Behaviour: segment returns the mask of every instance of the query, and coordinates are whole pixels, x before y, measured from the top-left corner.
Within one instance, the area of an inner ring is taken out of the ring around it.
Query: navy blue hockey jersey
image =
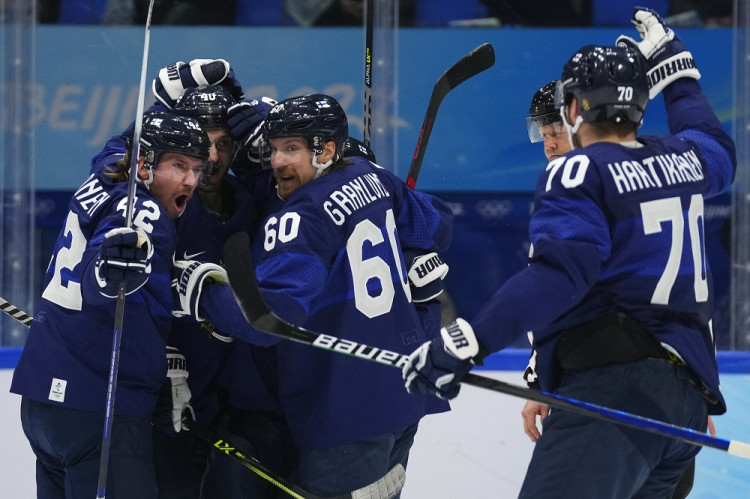
[[[87,411],[104,412],[113,339],[116,299],[102,296],[94,274],[95,265],[105,233],[111,229],[125,226],[128,182],[116,183],[100,171],[91,175],[72,197],[67,218],[58,238],[44,279],[42,296],[25,346],[14,373],[11,391],[39,401]],[[126,297],[118,376],[116,414],[144,417],[150,417],[166,373],[165,342],[172,320],[172,294],[170,284],[170,273],[176,238],[174,223],[143,184],[137,182],[133,225],[148,233],[154,248],[150,277],[144,286]]]
[[[270,307],[286,320],[312,330],[406,354],[428,339],[412,302],[402,247],[441,252],[448,247],[452,236],[452,214],[446,204],[426,194],[412,191],[396,175],[355,156],[347,167],[328,173],[296,190],[286,201],[281,209],[267,218],[256,241],[260,256],[256,263],[256,273],[263,294]],[[276,345],[278,365],[278,398],[296,440],[300,446],[328,446],[361,440],[405,427],[416,422],[428,411],[448,410],[447,403],[438,409],[427,405],[428,396],[411,396],[404,390],[399,370],[283,340]]]
[[[530,229],[533,252],[529,267],[509,279],[471,322],[479,340],[493,352],[505,347],[526,331],[534,330],[534,346],[538,354],[537,370],[542,389],[555,389],[558,376],[553,355],[560,331],[615,312],[623,312],[654,333],[659,341],[682,358],[718,398],[714,413],[725,411],[720,391],[711,324],[712,306],[712,277],[704,239],[704,199],[722,193],[733,180],[736,163],[734,146],[714,114],[695,80],[681,79],[664,89],[671,135],[639,137],[637,144],[596,143],[551,161],[538,180]]]

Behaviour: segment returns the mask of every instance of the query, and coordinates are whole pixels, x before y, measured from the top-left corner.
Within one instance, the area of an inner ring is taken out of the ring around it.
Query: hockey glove
[[[458,395],[461,381],[475,364],[481,364],[481,360],[486,353],[485,349],[480,347],[471,327],[465,320],[459,318],[440,330],[440,336],[424,344],[418,348],[409,356],[408,361],[401,370],[406,389],[410,393],[429,393],[446,400],[452,399]]]
[[[632,22],[640,34],[642,41],[636,42],[633,38],[623,35],[619,36],[616,42],[618,46],[629,47],[636,49],[642,54],[646,61],[649,90],[649,96],[651,100],[667,85],[680,78],[686,77],[700,79],[700,74],[695,64],[692,54],[686,50],[682,41],[666,24],[655,11],[642,7],[635,7]]]
[[[172,283],[173,293],[173,316],[178,318],[189,316],[199,322],[205,321],[199,312],[200,296],[205,283],[217,282],[228,286],[228,277],[226,271],[219,265],[188,260],[179,260],[174,262]]]
[[[262,97],[260,101],[254,100],[247,102],[240,102],[230,107],[227,111],[228,119],[227,123],[233,138],[238,141],[247,152],[249,160],[256,164],[260,162],[262,143],[262,130],[264,120],[273,106],[276,105],[276,101],[268,97]]]
[[[449,269],[448,265],[444,263],[437,253],[434,252],[413,258],[408,274],[413,303],[422,303],[436,298],[443,293],[443,280],[447,274]]]
[[[129,295],[137,290],[147,282],[151,271],[151,265],[150,261],[153,255],[153,247],[147,234],[140,228],[135,229],[122,227],[110,230],[105,234],[95,268],[95,276],[102,295],[111,298],[117,297],[118,286],[121,282],[125,282],[125,294]]]
[[[176,347],[166,346],[167,370],[167,380],[161,391],[154,414],[154,424],[160,428],[167,434],[178,433],[183,430],[187,430],[187,426],[182,423],[188,418],[195,422],[195,412],[190,404],[191,392],[187,383],[188,373],[186,360]]]
[[[182,61],[178,61],[160,70],[157,78],[153,80],[152,89],[154,96],[171,110],[186,88],[203,88],[207,86],[220,84],[228,89],[232,96],[238,100],[244,98],[241,86],[234,76],[234,72],[227,61],[220,59],[194,59],[187,64]]]

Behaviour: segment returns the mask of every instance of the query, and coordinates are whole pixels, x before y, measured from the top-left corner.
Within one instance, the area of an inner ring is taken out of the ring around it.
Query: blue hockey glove
[[[248,102],[240,102],[232,106],[227,110],[228,118],[227,123],[230,129],[230,133],[234,139],[238,141],[247,152],[249,160],[259,164],[262,146],[262,126],[265,118],[273,106],[276,105],[276,101],[268,97],[262,97],[260,101],[255,99]]]
[[[178,61],[160,70],[157,78],[153,80],[152,91],[156,98],[169,108],[173,108],[176,102],[186,88],[205,88],[206,86],[219,84],[227,88],[235,99],[240,99],[244,98],[241,86],[234,76],[234,72],[227,61],[220,59],[195,59],[186,64],[182,61]]]
[[[436,298],[443,293],[443,280],[447,274],[449,269],[448,265],[444,263],[437,253],[434,252],[413,258],[408,274],[412,298],[413,303],[422,303]]]
[[[632,22],[640,34],[642,41],[636,42],[633,38],[623,35],[619,36],[616,42],[618,46],[630,47],[638,50],[643,56],[646,62],[649,88],[649,97],[652,99],[667,85],[680,78],[686,77],[700,79],[700,74],[695,64],[692,54],[686,50],[682,41],[668,26],[655,11],[642,7],[634,7]]]
[[[448,400],[458,396],[461,381],[476,363],[481,363],[480,346],[471,327],[465,320],[458,318],[447,326],[442,328],[440,336],[422,345],[411,354],[408,361],[402,369],[402,374],[408,393],[425,393],[432,394],[442,399]]]
[[[153,255],[153,248],[147,234],[140,228],[135,229],[122,227],[110,230],[105,234],[95,268],[95,276],[102,295],[112,298],[116,297],[120,281],[124,282],[126,295],[133,293],[147,282],[151,271],[150,261]]]
[[[226,271],[221,266],[211,263],[204,263],[199,261],[183,260],[174,261],[172,285],[174,298],[173,303],[173,316],[178,318],[189,316],[199,322],[203,322],[205,318],[201,317],[199,310],[200,298],[204,284],[214,282],[227,285],[229,281]]]
[[[173,434],[188,429],[183,423],[188,418],[195,422],[195,412],[190,404],[191,392],[187,382],[188,374],[187,363],[185,358],[176,347],[166,346],[167,379],[160,392],[153,418],[153,423],[167,434]]]

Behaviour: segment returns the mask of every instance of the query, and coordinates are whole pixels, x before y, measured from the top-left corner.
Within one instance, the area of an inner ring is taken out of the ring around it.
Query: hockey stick
[[[370,148],[371,140],[371,129],[372,109],[371,105],[372,93],[372,77],[373,61],[372,57],[374,18],[374,6],[375,0],[365,0],[366,4],[365,25],[365,55],[364,78],[365,87],[364,92],[364,133],[363,142],[366,147]]]
[[[406,181],[409,188],[414,189],[425,152],[439,107],[443,99],[452,89],[473,76],[491,67],[495,61],[494,49],[491,44],[485,43],[472,50],[441,75],[434,86],[420,132]]]
[[[250,255],[249,236],[245,233],[237,233],[229,238],[224,249],[225,264],[231,286],[238,304],[249,323],[259,331],[336,353],[346,355],[400,369],[407,363],[409,356],[325,334],[316,333],[291,324],[278,317],[266,304],[260,292]],[[662,436],[674,438],[692,444],[715,448],[750,460],[750,444],[738,441],[715,438],[690,428],[678,426],[653,419],[547,392],[530,389],[470,373],[463,380],[464,384],[539,402],[561,409],[635,428]]]
[[[118,286],[113,333],[112,348],[106,398],[105,419],[102,442],[97,490],[97,499],[102,499],[106,497],[106,486],[111,440],[117,379],[119,367],[120,347],[124,317],[126,283],[122,280]],[[139,145],[142,127],[142,116],[144,108],[144,97],[149,48],[151,22],[154,3],[154,0],[150,0],[147,14],[145,30],[141,72],[131,155],[131,166],[128,187],[127,204],[125,216],[125,227],[130,229],[133,216],[135,200],[135,182],[139,159]]]
[[[188,428],[200,438],[207,442],[214,448],[232,458],[264,479],[268,481],[295,499],[324,499],[323,497],[313,494],[290,482],[263,465],[256,459],[243,453],[228,442],[205,430],[198,429],[196,425],[188,423]],[[405,472],[402,464],[397,464],[385,475],[375,482],[349,493],[331,497],[331,499],[390,499],[400,492],[405,482]]]
[[[268,468],[255,458],[244,454],[229,443],[205,430],[201,430],[193,421],[186,420],[183,424],[195,435],[240,463],[261,477],[297,499],[316,499],[320,497],[306,491]],[[405,472],[402,464],[397,464],[385,475],[375,482],[350,493],[337,496],[330,499],[390,499],[400,492],[405,482]],[[32,317],[0,297],[0,306],[4,312],[29,328],[33,321]]]
[[[32,317],[0,297],[0,310],[28,327],[33,321]]]

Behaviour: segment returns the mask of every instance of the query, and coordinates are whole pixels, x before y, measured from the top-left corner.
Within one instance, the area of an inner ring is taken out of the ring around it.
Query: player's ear
[[[137,170],[137,179],[144,181],[149,178],[149,173],[145,166],[145,157],[140,155]]]
[[[323,149],[323,153],[318,157],[318,163],[325,163],[333,158],[336,152],[336,143],[333,141],[327,141],[324,145]]]
[[[568,122],[574,124],[579,114],[578,109],[577,97],[572,97],[569,103],[565,107],[565,112],[568,118]]]

